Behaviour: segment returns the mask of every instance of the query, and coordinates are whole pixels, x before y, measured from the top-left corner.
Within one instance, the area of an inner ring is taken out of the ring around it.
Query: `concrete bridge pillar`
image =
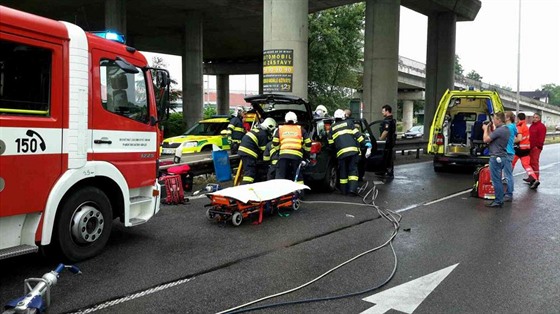
[[[307,99],[308,63],[308,0],[286,0],[280,1],[264,0],[263,9],[263,76],[262,80],[263,92],[270,92],[295,95]]]
[[[454,72],[455,52],[456,30],[456,13],[448,12],[433,15],[428,17],[427,59],[426,64],[426,91],[424,123],[425,130],[430,130],[433,119],[439,100],[446,90],[454,88]],[[424,132],[424,139],[428,139],[430,132]]]
[[[183,119],[188,127],[192,126],[197,122],[202,119],[203,87],[203,18],[201,12],[187,11],[185,15],[183,45],[182,65],[183,69],[182,73],[183,109]]]
[[[414,100],[420,100],[424,99],[424,93],[420,91],[415,92],[400,92],[398,95],[398,99],[403,101],[403,115],[402,119],[403,125],[403,131],[409,130],[413,125],[414,112],[413,111]]]
[[[127,29],[126,28],[126,0],[105,0],[105,26],[106,30],[113,30],[118,32],[126,36]]]
[[[218,74],[216,80],[217,78],[217,114],[224,115],[229,114],[229,75],[225,74]]]
[[[365,34],[363,92],[363,98],[364,106],[363,117],[370,121],[382,119],[381,111],[381,107],[386,104],[392,105],[396,114],[398,83],[398,61],[399,31],[400,7],[400,0],[366,0]]]

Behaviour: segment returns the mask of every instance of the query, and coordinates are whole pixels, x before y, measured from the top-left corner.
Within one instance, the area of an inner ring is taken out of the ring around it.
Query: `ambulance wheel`
[[[299,210],[301,203],[299,199],[295,199],[292,203],[292,209],[295,211]]]
[[[90,258],[100,253],[105,246],[109,238],[111,232],[113,217],[111,204],[107,196],[100,189],[93,187],[86,187],[69,193],[65,198],[58,209],[58,212],[53,231],[53,243],[63,256],[69,261],[74,262]]]
[[[210,211],[210,207],[208,210],[207,208],[206,215],[207,219],[211,221],[214,221],[216,217],[216,215]]]
[[[231,221],[234,226],[238,226],[241,225],[243,219],[242,214],[238,211],[236,211],[232,214]]]

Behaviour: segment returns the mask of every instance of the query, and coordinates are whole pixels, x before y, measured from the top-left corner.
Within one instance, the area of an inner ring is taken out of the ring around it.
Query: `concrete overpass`
[[[129,44],[141,50],[179,55],[183,56],[183,111],[191,113],[186,119],[187,124],[191,124],[202,116],[203,91],[203,66],[208,74],[217,74],[219,99],[218,104],[219,111],[227,110],[228,74],[263,74],[263,52],[275,49],[285,49],[293,53],[293,88],[289,92],[303,97],[307,97],[307,14],[334,7],[360,2],[356,0],[205,0],[193,1],[161,0],[156,2],[124,0],[50,0],[47,5],[40,1],[3,0],[3,5],[55,19],[72,22],[87,30],[115,29],[126,34]],[[370,119],[379,116],[379,107],[384,104],[395,104],[397,100],[398,76],[397,67],[398,55],[400,4],[428,17],[426,93],[427,107],[425,112],[429,122],[436,108],[432,106],[446,89],[453,87],[453,71],[455,51],[455,22],[474,20],[481,6],[481,0],[366,0],[366,12],[364,71],[364,93],[365,115]]]
[[[424,90],[426,86],[426,65],[420,62],[409,59],[405,57],[399,57],[398,69],[399,73],[398,77],[399,99],[403,100],[404,104],[403,113],[403,129],[409,129],[412,125],[412,113],[413,100],[424,99]],[[506,109],[516,111],[517,97],[516,93],[490,84],[469,79],[462,76],[455,76],[455,89],[466,89],[470,87],[482,90],[494,90],[498,92]],[[537,112],[541,114],[542,120],[546,125],[557,125],[560,121],[560,107],[551,105],[528,97],[520,96],[520,111]]]

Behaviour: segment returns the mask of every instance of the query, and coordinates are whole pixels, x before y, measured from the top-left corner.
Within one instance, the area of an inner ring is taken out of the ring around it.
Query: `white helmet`
[[[323,105],[320,105],[316,107],[315,112],[319,114],[320,116],[321,114],[317,111],[321,111],[323,116],[328,114],[328,112],[327,108]]]
[[[344,119],[346,118],[344,110],[340,109],[337,109],[334,113],[334,118],[337,119]]]
[[[285,122],[287,123],[291,121],[294,123],[297,123],[297,116],[294,112],[290,111],[286,113],[285,118]]]
[[[234,112],[234,116],[238,116],[243,114],[244,112],[245,114],[245,110],[244,108],[240,106],[239,108],[238,106]]]
[[[262,122],[260,126],[263,130],[271,132],[276,128],[277,124],[275,120],[274,119],[269,117],[270,118],[267,118]]]

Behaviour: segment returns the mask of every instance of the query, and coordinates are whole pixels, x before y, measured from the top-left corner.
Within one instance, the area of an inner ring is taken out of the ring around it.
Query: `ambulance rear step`
[[[0,260],[30,253],[35,253],[38,251],[38,247],[36,246],[29,245],[25,244],[26,245],[21,245],[14,247],[4,249],[0,250]]]

